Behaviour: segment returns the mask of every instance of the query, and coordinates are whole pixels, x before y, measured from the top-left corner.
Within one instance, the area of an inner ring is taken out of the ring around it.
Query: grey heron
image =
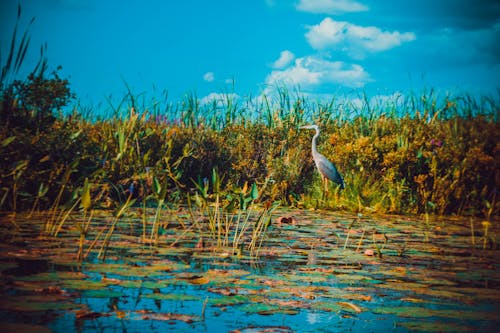
[[[315,134],[312,139],[312,155],[317,168],[321,175],[324,186],[324,191],[327,192],[327,179],[339,185],[341,189],[345,189],[345,184],[343,178],[333,163],[329,161],[326,157],[318,152],[317,147],[317,139],[320,133],[320,131],[317,125],[313,124],[314,125],[306,125],[299,128],[302,129],[315,129]]]

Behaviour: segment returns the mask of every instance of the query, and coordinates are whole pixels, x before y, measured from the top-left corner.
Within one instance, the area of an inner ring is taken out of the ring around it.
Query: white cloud
[[[208,72],[203,75],[203,79],[208,82],[210,82],[214,81],[215,77],[213,72]]]
[[[297,85],[305,89],[316,87],[325,84],[336,84],[347,87],[361,87],[371,80],[368,74],[363,67],[357,64],[350,64],[340,61],[332,61],[316,56],[307,56],[305,57],[297,58],[293,64],[285,69],[272,71],[266,78],[266,84],[271,85],[280,84],[293,85]]]
[[[318,50],[329,49],[339,49],[346,52],[351,56],[357,58],[362,58],[366,52],[378,52],[390,49],[400,45],[405,42],[416,40],[416,36],[413,32],[383,31],[377,27],[371,26],[366,27],[360,26],[344,21],[336,21],[328,17],[316,25],[308,27],[309,31],[305,35],[308,42],[313,48]]]
[[[296,6],[296,10],[314,13],[339,14],[349,12],[355,12],[364,11],[368,10],[368,7],[356,1],[348,0],[300,0]]]
[[[217,106],[221,106],[225,105],[229,101],[235,101],[239,99],[240,97],[238,94],[234,93],[219,93],[213,92],[200,99],[200,104],[202,105],[206,105],[215,103]]]
[[[295,56],[291,51],[287,50],[283,50],[285,51],[281,51],[280,56],[272,65],[273,68],[279,69],[283,68],[287,66],[295,59]]]
[[[346,96],[344,101],[341,103],[346,105],[360,110],[368,107],[379,110],[380,112],[384,111],[383,107],[394,106],[402,106],[405,101],[404,95],[399,92],[395,92],[388,95],[381,94],[366,98]],[[399,107],[395,107],[394,109],[399,109]]]

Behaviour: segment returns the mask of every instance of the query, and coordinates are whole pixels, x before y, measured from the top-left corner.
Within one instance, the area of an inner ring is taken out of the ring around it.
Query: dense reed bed
[[[144,101],[140,104],[131,93],[114,110],[111,116],[99,119],[83,116],[77,110],[66,116],[55,116],[54,109],[40,118],[34,105],[3,103],[3,120],[0,129],[1,194],[0,210],[46,210],[61,205],[72,206],[79,197],[86,180],[90,185],[95,205],[103,207],[126,201],[129,195],[153,206],[160,200],[169,205],[184,204],[207,183],[211,192],[213,174],[218,174],[222,204],[228,204],[232,194],[249,185],[256,184],[261,202],[276,202],[293,206],[396,213],[477,214],[487,216],[498,213],[496,194],[499,182],[498,163],[499,147],[498,103],[491,99],[475,99],[467,95],[437,97],[432,90],[422,95],[403,96],[376,104],[365,98],[359,103],[332,101],[328,103],[314,102],[299,94],[293,95],[284,89],[278,89],[275,96],[244,101],[227,94],[210,104],[204,104],[192,94],[179,104],[165,104],[161,110],[155,102],[150,109]],[[331,185],[330,195],[322,202],[320,179],[314,168],[310,152],[311,134],[298,129],[302,124],[316,122],[322,130],[318,149],[336,164],[346,179],[346,189],[342,191]],[[52,84],[62,81],[55,76],[46,80]]]
[[[118,206],[133,199],[145,205],[176,205],[190,202],[194,195],[218,193],[222,205],[229,205],[235,194],[242,195],[242,189],[257,188],[259,195],[253,201],[305,207],[318,207],[342,210],[399,213],[498,215],[496,193],[500,182],[499,165],[499,96],[476,97],[468,94],[440,95],[433,90],[375,99],[365,95],[321,100],[278,86],[273,92],[256,97],[240,97],[232,93],[224,93],[211,100],[200,99],[192,92],[178,102],[147,100],[144,94],[135,95],[127,85],[127,95],[106,110],[82,108],[77,104],[69,114],[60,110],[71,108],[75,97],[67,80],[59,77],[57,69],[49,74],[43,46],[40,59],[26,79],[15,79],[29,46],[29,35],[26,30],[18,42],[16,25],[12,37],[11,48],[1,64],[0,97],[0,210],[7,211],[56,209],[63,206],[78,208],[84,192],[91,194],[93,207]],[[320,200],[320,181],[310,154],[311,134],[299,131],[299,126],[314,122],[322,128],[319,150],[336,164],[346,180],[346,190],[333,189],[325,200]]]

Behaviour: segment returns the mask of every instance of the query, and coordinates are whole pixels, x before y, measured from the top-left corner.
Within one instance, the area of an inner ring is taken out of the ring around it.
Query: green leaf
[[[88,178],[86,178],[84,184],[82,191],[81,202],[81,207],[85,210],[89,210],[91,207],[90,184],[89,186]]]
[[[2,147],[6,147],[7,146],[16,139],[16,136],[12,136],[10,137],[9,137],[3,140],[0,144]]]
[[[76,139],[82,132],[82,130],[80,130],[76,132],[71,135],[70,138],[72,140]]]
[[[251,192],[251,196],[252,200],[256,200],[257,199],[259,195],[257,185],[256,187],[256,183],[253,183],[252,186]]]
[[[161,189],[162,189],[161,185],[159,181],[155,176],[153,179],[153,190],[155,194],[159,195],[161,193]]]

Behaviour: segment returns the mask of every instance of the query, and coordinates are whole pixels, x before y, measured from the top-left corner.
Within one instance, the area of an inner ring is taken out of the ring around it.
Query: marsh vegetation
[[[276,332],[297,331],[305,321],[313,332],[335,326],[340,330],[364,331],[368,327],[398,331],[472,331],[497,327],[499,306],[498,203],[500,140],[498,96],[440,95],[433,90],[376,100],[362,94],[354,99],[316,100],[280,86],[267,96],[239,98],[228,92],[209,104],[188,93],[179,103],[134,93],[127,85],[123,99],[104,110],[82,109],[76,102],[68,81],[48,69],[44,54],[26,79],[15,79],[30,42],[26,32],[18,42],[16,28],[11,49],[2,65],[0,103],[0,255],[1,293],[0,318],[4,329],[45,332],[47,326],[53,330],[108,331],[120,326],[133,331],[147,322],[153,330],[175,329],[260,331],[264,325]],[[323,199],[321,181],[310,155],[310,135],[299,130],[301,125],[316,122],[322,130],[318,150],[335,163],[347,182],[343,191],[331,184],[329,194]]]

